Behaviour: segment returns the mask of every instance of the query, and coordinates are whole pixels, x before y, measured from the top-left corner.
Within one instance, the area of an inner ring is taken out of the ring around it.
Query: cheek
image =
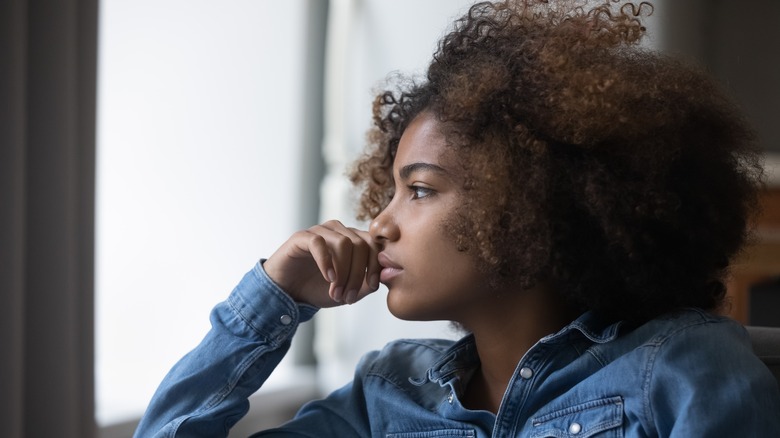
[[[446,276],[459,275],[476,265],[475,260],[471,252],[460,251],[458,239],[455,231],[452,227],[451,215],[440,214],[416,230],[417,250],[423,260],[427,260],[437,271],[438,276]]]
[[[430,240],[419,248],[417,260],[424,263],[428,278],[435,283],[432,287],[456,288],[463,283],[474,284],[476,279],[481,277],[477,269],[477,264],[473,256],[469,253],[458,250],[457,245],[453,237],[443,231],[440,226],[437,226],[436,239]]]

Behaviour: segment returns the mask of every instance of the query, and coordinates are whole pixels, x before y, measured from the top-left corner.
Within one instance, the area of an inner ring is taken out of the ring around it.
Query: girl
[[[306,404],[292,422],[256,436],[408,437],[775,436],[780,432],[780,395],[774,378],[753,354],[744,328],[717,313],[724,301],[727,265],[745,240],[747,222],[755,206],[761,176],[760,155],[748,126],[710,78],[684,64],[636,47],[645,30],[638,19],[650,6],[609,0],[591,9],[572,2],[508,1],[476,4],[442,40],[423,82],[402,84],[400,91],[381,93],[376,99],[369,149],[352,170],[352,179],[362,190],[360,217],[371,219],[367,232],[330,221],[292,235],[269,259],[259,262],[211,315],[212,329],[200,345],[180,361],[163,381],[138,429],[137,436],[224,436],[248,408],[247,397],[258,389],[286,353],[297,326],[311,318],[318,309],[357,302],[385,283],[389,311],[403,320],[454,320],[467,334],[459,341],[403,340],[366,355],[358,366],[352,383],[323,399]]]

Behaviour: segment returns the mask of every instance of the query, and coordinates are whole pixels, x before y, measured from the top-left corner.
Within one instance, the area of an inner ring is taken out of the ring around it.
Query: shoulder
[[[653,319],[624,336],[627,342],[645,350],[648,361],[648,370],[654,374],[668,372],[673,372],[681,376],[708,376],[718,374],[732,374],[736,370],[744,370],[764,366],[753,352],[749,336],[745,328],[740,324],[729,318],[713,314],[700,309],[692,308],[673,312]]]
[[[754,357],[747,331],[738,323],[728,318],[712,314],[701,309],[689,308],[666,314],[651,320],[635,328],[627,329],[625,325],[621,324],[616,338],[608,342],[593,344],[588,351],[605,364],[629,355],[634,356],[639,353],[643,360],[653,365],[660,359],[670,362],[703,359],[712,355],[725,359],[727,357]]]
[[[745,376],[762,384],[770,384],[774,380],[766,367],[753,352],[749,336],[745,328],[734,320],[694,308],[690,308],[663,315],[630,330],[622,327],[617,338],[610,342],[592,344],[587,351],[603,364],[616,363],[629,363],[647,391],[668,385],[674,386],[671,391],[683,388],[678,383],[684,381],[696,386],[712,384],[716,382],[733,381],[740,377],[742,384],[746,383]]]
[[[712,414],[720,415],[732,422],[740,420],[757,425],[763,425],[767,415],[774,416],[780,409],[780,395],[776,381],[767,368],[753,352],[749,336],[745,328],[733,320],[697,309],[689,309],[655,319],[636,330],[652,333],[645,342],[648,360],[644,376],[645,402],[650,418],[654,418],[659,427],[692,427],[697,421],[702,428],[705,418],[711,426],[717,423]]]
[[[702,336],[706,337],[714,333],[720,333],[739,342],[745,342],[749,347],[749,339],[743,326],[732,319],[697,308],[686,308],[662,315],[646,323],[643,327],[656,332],[654,342],[663,342],[691,336],[695,337]]]
[[[719,362],[728,361],[760,362],[753,352],[748,333],[742,325],[729,318],[713,314],[700,309],[690,308],[667,314],[650,321],[636,330],[646,336],[645,344],[657,349],[657,355],[666,362],[711,361]]]

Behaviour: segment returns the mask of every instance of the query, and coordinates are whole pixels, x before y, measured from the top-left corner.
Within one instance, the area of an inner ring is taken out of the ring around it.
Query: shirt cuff
[[[299,324],[310,320],[319,309],[314,306],[294,302],[292,298],[269,278],[262,265],[265,259],[261,259],[243,278],[227,299],[227,303],[238,316],[260,337],[273,344],[281,344],[293,336]]]

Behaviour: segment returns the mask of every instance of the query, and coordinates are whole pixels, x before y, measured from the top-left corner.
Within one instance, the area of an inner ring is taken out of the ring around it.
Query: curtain
[[[2,297],[0,308],[0,437],[95,437],[93,365],[93,264],[96,56],[97,48],[97,0],[3,0],[0,4],[0,290]]]

